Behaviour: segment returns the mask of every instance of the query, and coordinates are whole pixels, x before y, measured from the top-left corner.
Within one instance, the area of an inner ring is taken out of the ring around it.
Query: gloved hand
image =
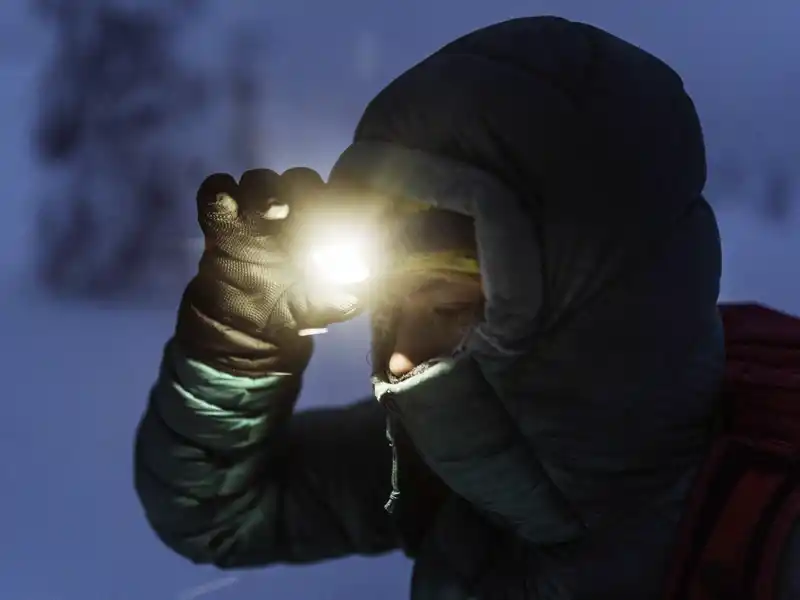
[[[347,320],[357,315],[360,307],[356,298],[347,292],[329,297],[324,304],[310,300],[301,265],[292,254],[292,233],[303,209],[307,211],[311,199],[320,197],[325,185],[317,173],[309,169],[296,168],[279,175],[272,170],[260,169],[245,172],[238,183],[228,174],[212,174],[201,185],[197,194],[198,219],[205,238],[205,247],[197,274],[187,287],[180,306],[175,337],[186,356],[233,375],[257,377],[273,372],[300,373],[307,366],[312,350],[311,338],[297,335],[303,329]]]

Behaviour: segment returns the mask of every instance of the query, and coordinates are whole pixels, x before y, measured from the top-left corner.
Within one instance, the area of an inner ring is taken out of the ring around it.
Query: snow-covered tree
[[[202,2],[177,2],[94,0],[35,0],[35,7],[55,31],[51,62],[41,79],[39,117],[35,133],[35,149],[48,177],[38,208],[37,257],[40,281],[55,294],[102,298],[127,297],[151,293],[155,280],[179,279],[186,266],[185,234],[193,189],[207,168],[201,148],[185,141],[200,120],[208,99],[208,78],[192,70],[174,49],[179,32],[195,18]]]
[[[227,50],[227,62],[225,68],[227,86],[230,91],[229,152],[235,170],[240,172],[251,168],[264,166],[267,159],[264,149],[262,119],[265,106],[265,84],[266,75],[264,67],[266,52],[264,25],[255,22],[241,24],[233,27]]]
[[[709,185],[707,189],[708,198],[715,205],[722,208],[736,204],[749,207],[762,218],[768,221],[781,222],[791,215],[795,210],[800,210],[800,178],[786,156],[769,156],[761,159],[737,157],[733,154],[729,154],[718,160],[709,162]]]

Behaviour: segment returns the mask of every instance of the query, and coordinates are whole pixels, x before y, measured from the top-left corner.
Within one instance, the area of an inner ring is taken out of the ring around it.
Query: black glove
[[[246,171],[238,183],[228,174],[212,174],[201,185],[197,194],[198,219],[205,238],[205,248],[197,274],[187,287],[180,306],[175,338],[187,356],[233,375],[257,377],[273,372],[300,373],[307,366],[312,350],[311,338],[297,334],[304,328],[319,327],[353,318],[359,311],[358,301],[351,295],[344,294],[331,298],[324,304],[310,302],[303,280],[303,271],[293,255],[291,232],[299,219],[298,215],[322,195],[324,184],[318,174],[310,169],[299,168],[290,170],[281,175],[266,169]]]

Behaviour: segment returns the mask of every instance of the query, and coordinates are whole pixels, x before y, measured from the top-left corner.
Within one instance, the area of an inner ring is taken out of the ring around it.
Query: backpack
[[[680,528],[664,600],[776,600],[780,564],[789,540],[789,534],[800,514],[800,319],[757,304],[725,304],[720,306],[725,329],[727,357],[723,388],[720,426],[705,462],[698,474]]]

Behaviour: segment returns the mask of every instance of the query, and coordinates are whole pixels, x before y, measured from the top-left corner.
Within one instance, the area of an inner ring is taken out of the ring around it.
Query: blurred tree
[[[265,102],[265,89],[264,84],[266,76],[264,69],[266,51],[264,25],[254,21],[240,24],[234,27],[227,50],[226,75],[229,81],[231,117],[229,131],[229,149],[231,158],[234,164],[234,170],[239,172],[266,164],[267,158],[264,152],[262,119]]]
[[[726,154],[718,154],[716,160],[709,160],[709,179],[706,193],[711,203],[720,208],[738,205],[745,205],[762,218],[769,221],[780,222],[788,218],[800,203],[800,187],[797,174],[790,166],[791,162],[788,156],[782,155],[769,156],[765,159],[746,158],[733,152]]]
[[[794,194],[798,193],[797,187],[794,183],[790,169],[776,161],[766,168],[764,200],[763,208],[766,216],[773,221],[782,221],[789,217],[793,207]]]
[[[718,198],[723,197],[727,197],[740,191],[748,182],[746,169],[743,164],[741,158],[730,154],[709,158],[709,175],[708,190],[712,197]]]
[[[38,209],[37,256],[39,281],[54,294],[100,298],[132,298],[153,293],[154,281],[182,280],[186,269],[185,244],[181,244],[186,228],[186,205],[205,168],[196,144],[185,143],[185,135],[193,129],[209,99],[207,82],[179,59],[174,47],[179,30],[195,18],[201,2],[122,2],[111,0],[34,0],[35,9],[55,30],[53,58],[41,81],[39,116],[34,135],[36,153],[46,169],[48,185]]]

